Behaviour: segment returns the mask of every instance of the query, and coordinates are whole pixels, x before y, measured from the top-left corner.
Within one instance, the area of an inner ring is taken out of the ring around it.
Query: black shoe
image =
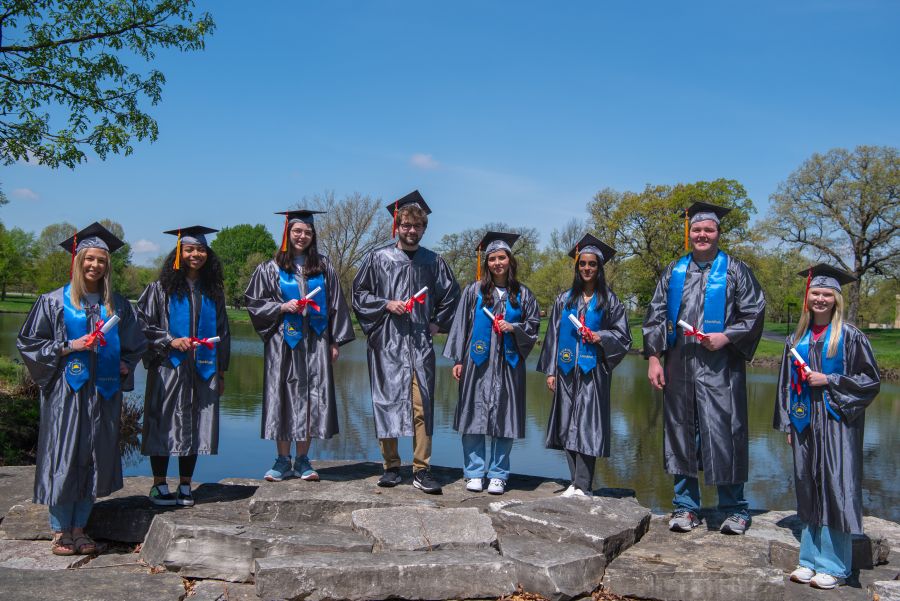
[[[386,469],[380,479],[378,480],[377,485],[381,487],[391,488],[396,486],[402,482],[402,478],[399,473],[399,470],[394,468],[390,469]]]
[[[413,486],[428,494],[442,494],[442,487],[432,476],[428,468],[415,471],[413,479]]]
[[[181,506],[190,507],[194,505],[194,499],[192,495],[190,484],[180,484],[177,490],[176,503]]]
[[[154,485],[151,490],[148,496],[150,500],[154,505],[161,506],[174,506],[176,503],[176,497],[169,490],[167,484],[163,483],[163,484]]]

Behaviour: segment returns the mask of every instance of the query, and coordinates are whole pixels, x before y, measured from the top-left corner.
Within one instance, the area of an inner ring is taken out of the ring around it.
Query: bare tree
[[[870,274],[896,278],[900,264],[900,235],[900,158],[897,147],[859,146],[852,152],[845,149],[833,149],[824,154],[814,154],[783,182],[771,197],[771,213],[765,224],[766,231],[789,246],[802,250],[810,249],[821,259],[840,267],[862,280]],[[860,305],[860,285],[851,285],[846,293],[849,297],[847,319],[856,324]]]
[[[518,264],[517,278],[525,282],[540,262],[540,253],[538,248],[540,235],[535,228],[511,226],[503,222],[492,222],[477,228],[470,228],[458,233],[444,235],[436,245],[436,249],[450,266],[459,282],[464,285],[474,281],[476,273],[477,253],[477,245],[487,231],[515,233],[520,235],[513,248]]]

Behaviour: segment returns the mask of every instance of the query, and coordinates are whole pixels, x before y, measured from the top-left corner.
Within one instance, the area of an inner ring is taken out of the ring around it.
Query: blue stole
[[[118,324],[105,334],[106,346],[101,346],[97,342],[97,373],[95,379],[95,388],[104,398],[109,399],[120,389],[120,341],[118,333]],[[68,340],[74,340],[92,332],[90,322],[84,309],[78,309],[72,304],[70,294],[70,284],[66,284],[63,289],[63,315]],[[90,369],[90,355],[93,351],[85,350],[71,353],[66,357],[65,378],[72,390],[76,392],[91,379]],[[100,318],[107,321],[107,311],[104,305],[100,303]]]
[[[572,315],[578,318],[577,307],[562,310],[559,324],[557,358],[558,369],[565,375],[569,374],[573,367],[577,349],[577,363],[582,372],[586,374],[595,368],[597,363],[595,345],[590,343],[583,343],[578,329],[571,322],[568,315]],[[594,296],[590,301],[584,315],[584,322],[586,327],[593,331],[599,331],[601,326],[603,310],[596,307],[597,297],[596,291]],[[571,297],[572,292],[570,289],[567,299]]]
[[[317,286],[321,288],[319,292],[311,298],[321,309],[317,311],[311,307],[307,307],[307,314],[309,326],[319,337],[323,334],[328,324],[327,307],[327,294],[324,273],[306,278],[308,291],[314,290]],[[285,341],[292,350],[303,337],[303,313],[284,313],[283,335]],[[279,282],[282,295],[285,302],[292,300],[301,300],[300,287],[294,274],[279,269]]]
[[[487,360],[491,337],[492,322],[482,309],[483,305],[482,296],[479,291],[477,298],[473,322],[472,339],[469,352],[471,358],[476,366],[480,366]],[[505,335],[499,334],[503,342],[503,353],[508,364],[515,368],[518,364],[520,358],[513,334]],[[513,307],[507,294],[505,300],[505,311],[503,319],[511,323],[520,323],[522,315],[521,306],[517,308]]]
[[[711,265],[704,297],[703,324],[690,324],[705,333],[720,333],[724,331],[725,310],[727,287],[727,272],[729,256],[720,250]],[[673,269],[669,283],[667,297],[667,345],[669,349],[675,345],[677,338],[677,321],[683,294],[684,283],[687,269],[693,255],[689,254],[680,258]]]
[[[176,338],[191,337],[191,314],[190,303],[186,295],[174,295],[169,297],[168,311],[169,323],[169,332]],[[216,336],[216,309],[214,301],[201,293],[201,302],[197,326],[197,338],[203,339]],[[216,354],[216,347],[208,348],[201,344],[194,349],[194,360],[197,371],[203,380],[208,380],[217,371]],[[171,349],[169,355],[173,367],[178,367],[187,356],[186,352]]]
[[[792,384],[790,392],[790,419],[798,433],[803,431],[810,423],[810,387],[805,379],[801,383],[801,391],[799,395]],[[832,332],[829,324],[825,334],[821,359],[821,374],[843,374],[844,364],[844,354],[842,332],[838,335],[842,338],[838,342],[837,351],[833,357],[827,357],[827,350]],[[806,332],[795,348],[806,364],[809,365],[809,357],[811,333],[811,327]],[[826,409],[836,421],[841,421],[840,417],[831,406],[829,402],[827,389],[823,387],[823,401]],[[791,379],[797,378],[796,367],[791,367]]]

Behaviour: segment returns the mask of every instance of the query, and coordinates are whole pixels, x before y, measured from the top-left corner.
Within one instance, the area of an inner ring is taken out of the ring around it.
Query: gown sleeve
[[[275,266],[270,260],[259,265],[253,273],[245,293],[245,303],[250,316],[251,322],[258,335],[264,340],[268,340],[283,323],[282,317],[280,293],[276,293],[272,279],[272,270]]]
[[[141,326],[148,343],[148,352],[144,358],[148,367],[155,359],[168,357],[169,345],[174,338],[162,325],[166,309],[166,296],[157,282],[153,282],[144,289],[137,303],[137,311]]]
[[[468,351],[466,344],[471,329],[476,297],[477,283],[467,287],[462,295],[455,312],[443,353],[444,357],[449,359],[455,364],[464,364],[466,355]]]
[[[61,360],[66,331],[56,323],[62,319],[58,314],[59,309],[47,293],[40,297],[32,307],[19,333],[16,344],[31,377],[41,389],[47,390],[61,373]]]
[[[375,253],[369,253],[364,260],[353,281],[352,288],[352,305],[359,324],[367,337],[388,317],[385,307],[389,299],[378,297],[375,293],[378,274],[373,263]]]
[[[129,301],[123,297],[116,295],[116,303],[121,322],[116,326],[119,330],[120,348],[120,360],[128,365],[128,374],[123,377],[122,390],[127,392],[134,390],[134,371],[137,364],[147,351],[148,343],[135,310]]]
[[[540,310],[537,300],[528,288],[521,286],[522,322],[512,324],[514,337],[517,349],[520,355],[523,359],[527,358],[530,353],[537,342],[540,324]]]
[[[880,373],[871,346],[865,334],[854,327],[844,325],[844,374],[828,374],[828,395],[833,408],[837,409],[851,423],[862,414],[880,390]]]
[[[645,358],[655,355],[662,355],[667,349],[667,297],[669,282],[674,265],[673,261],[658,282],[648,307],[642,327],[643,341],[643,354]]]
[[[792,337],[788,336],[786,340],[782,356],[779,372],[778,382],[776,390],[776,398],[775,409],[773,419],[773,428],[786,433],[790,432],[790,428],[791,424],[789,415],[790,397],[790,382],[792,363],[789,352]]]
[[[329,332],[331,342],[340,346],[353,341],[355,337],[349,309],[338,278],[332,265],[328,261],[325,268],[326,286],[328,293]]]
[[[217,372],[221,374],[228,370],[230,362],[231,341],[230,326],[227,314],[227,309],[223,299],[218,299],[215,301],[216,309],[216,332],[221,340],[216,346]]]
[[[735,285],[732,316],[723,332],[728,338],[731,343],[727,346],[736,352],[746,361],[751,361],[763,332],[766,302],[762,288],[750,269],[740,261],[735,272]]]
[[[601,328],[599,345],[602,349],[607,368],[611,371],[619,364],[631,348],[632,340],[625,307],[611,290],[609,295],[609,305],[604,316],[605,327]]]
[[[559,321],[562,310],[562,306],[566,293],[557,297],[551,309],[546,332],[536,370],[550,376],[557,376],[557,354]]]
[[[460,288],[449,266],[443,258],[437,256],[438,270],[436,281],[434,312],[431,322],[437,325],[440,331],[445,332],[450,328],[460,295]]]

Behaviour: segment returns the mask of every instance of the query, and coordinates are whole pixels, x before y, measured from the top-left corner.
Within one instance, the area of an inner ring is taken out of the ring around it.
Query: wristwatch
[[[70,347],[70,345],[69,340],[65,340],[63,344],[63,348],[65,349],[69,349]]]

